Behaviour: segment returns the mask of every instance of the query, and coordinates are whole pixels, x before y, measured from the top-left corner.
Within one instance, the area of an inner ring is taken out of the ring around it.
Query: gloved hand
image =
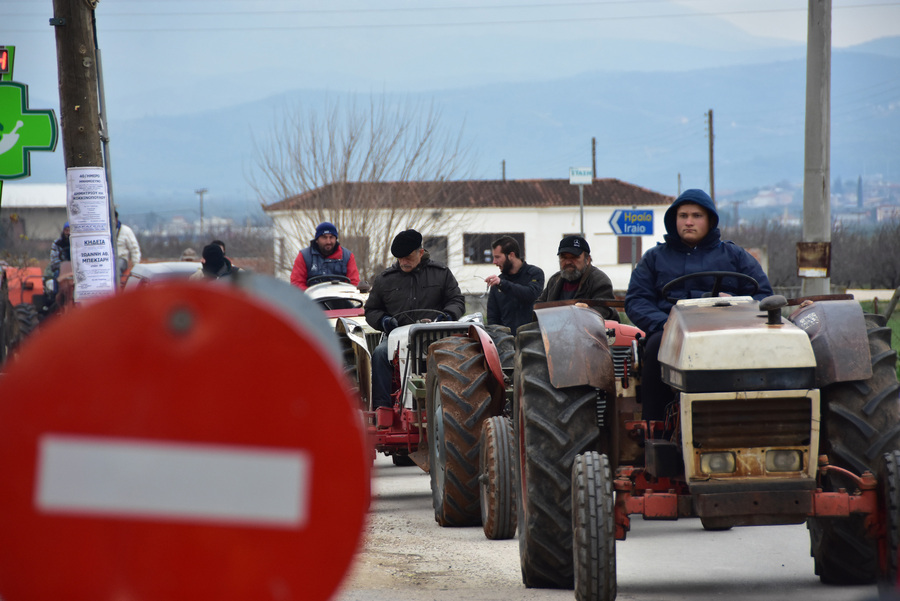
[[[381,321],[382,330],[386,333],[390,333],[394,328],[398,327],[398,321],[393,316],[385,315]]]
[[[433,321],[437,322],[446,321],[451,321],[451,317],[448,315],[444,313],[440,313],[435,317]]]

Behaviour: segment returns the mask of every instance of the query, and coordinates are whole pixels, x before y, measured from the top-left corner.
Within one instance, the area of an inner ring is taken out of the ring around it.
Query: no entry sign
[[[319,337],[264,301],[225,286],[180,283],[151,286],[71,311],[35,335],[0,380],[0,555],[0,597],[5,601],[47,600],[184,600],[328,599],[338,587],[357,549],[369,500],[369,456],[359,412],[337,364],[326,353]],[[325,319],[314,307],[309,319]]]

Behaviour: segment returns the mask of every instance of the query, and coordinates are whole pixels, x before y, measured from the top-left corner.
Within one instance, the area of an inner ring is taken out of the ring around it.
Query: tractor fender
[[[479,342],[485,358],[485,365],[489,378],[488,386],[492,396],[491,415],[499,415],[505,402],[505,382],[498,350],[490,336],[484,329],[475,325],[470,325],[468,332],[468,337]]]
[[[820,302],[806,301],[790,315],[789,320],[808,334],[816,360],[816,386],[820,388],[833,383],[867,379],[873,376],[865,316],[860,305],[856,300],[830,300]]]
[[[343,334],[349,339],[355,348],[358,348],[368,356],[370,355],[363,327],[358,323],[352,319],[342,317],[337,319],[335,326],[335,332],[339,335]]]
[[[546,353],[551,385],[557,388],[588,385],[605,391],[615,391],[615,378],[613,360],[609,349],[606,324],[600,314],[584,305],[575,304],[544,308],[535,310]]]

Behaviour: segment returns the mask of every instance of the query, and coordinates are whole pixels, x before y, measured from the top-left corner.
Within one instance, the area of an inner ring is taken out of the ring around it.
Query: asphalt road
[[[522,583],[517,540],[491,541],[485,538],[481,528],[441,528],[434,522],[428,475],[416,467],[394,467],[388,458],[378,457],[373,476],[373,499],[365,543],[336,601],[428,601],[573,600],[574,592],[567,590],[526,589]],[[736,528],[725,532],[705,532],[697,519],[672,522],[652,522],[634,518],[627,540],[617,542],[618,596],[620,600],[651,601],[699,601],[715,599],[825,601],[873,601],[878,598],[876,586],[836,587],[822,585],[814,574],[805,525],[793,526]]]

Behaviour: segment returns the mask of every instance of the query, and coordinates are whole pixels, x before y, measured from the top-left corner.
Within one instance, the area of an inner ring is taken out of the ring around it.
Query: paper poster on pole
[[[75,281],[75,301],[79,302],[108,296],[115,292],[115,269],[114,254],[109,233],[95,236],[71,236],[72,261]]]
[[[110,233],[109,205],[107,185],[105,172],[103,167],[75,167],[67,169],[67,209],[71,235]]]

